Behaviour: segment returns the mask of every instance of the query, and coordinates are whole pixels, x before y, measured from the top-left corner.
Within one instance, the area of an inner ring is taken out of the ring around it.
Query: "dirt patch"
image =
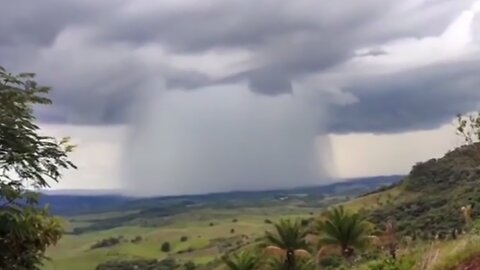
[[[452,269],[453,270],[480,270],[480,256],[478,256],[473,259],[468,261],[467,263],[463,263],[460,265]]]

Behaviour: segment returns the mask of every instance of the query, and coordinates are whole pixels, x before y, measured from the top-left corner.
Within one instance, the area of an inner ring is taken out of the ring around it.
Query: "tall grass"
[[[437,261],[428,269],[435,270],[448,270],[452,269],[461,264],[469,261],[477,256],[480,256],[480,236],[476,235],[469,235],[468,238],[463,239],[457,243],[458,244],[448,251],[444,251],[438,258]]]

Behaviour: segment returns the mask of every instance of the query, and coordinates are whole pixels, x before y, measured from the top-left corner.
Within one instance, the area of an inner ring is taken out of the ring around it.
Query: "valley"
[[[345,182],[325,186],[258,192],[237,192],[220,194],[151,198],[130,198],[116,197],[116,201],[102,200],[102,196],[48,195],[43,198],[43,203],[49,203],[53,213],[62,214],[65,223],[66,233],[57,245],[51,247],[46,254],[52,259],[46,262],[43,269],[70,269],[75,270],[94,269],[97,265],[110,261],[123,260],[174,258],[179,265],[191,262],[203,269],[215,269],[222,266],[221,258],[224,254],[255,246],[261,242],[265,231],[272,229],[274,223],[282,219],[301,220],[306,226],[327,207],[382,187],[386,187],[398,182],[403,176],[387,176],[374,178],[356,179]],[[95,249],[95,244],[111,239],[111,243]],[[162,244],[168,242],[171,248],[166,252],[162,250]],[[74,215],[66,215],[69,210]],[[104,195],[108,199],[112,195]]]

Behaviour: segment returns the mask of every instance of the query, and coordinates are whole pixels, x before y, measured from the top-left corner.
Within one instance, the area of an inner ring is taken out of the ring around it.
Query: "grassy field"
[[[202,209],[198,211],[171,216],[169,224],[165,226],[150,227],[134,226],[123,226],[111,229],[91,232],[76,235],[66,234],[57,245],[50,248],[46,254],[52,259],[44,265],[44,269],[52,270],[56,269],[83,270],[94,269],[100,263],[111,260],[121,260],[143,258],[161,259],[170,256],[182,262],[192,261],[198,264],[204,264],[213,261],[221,256],[225,243],[234,243],[243,246],[251,244],[266,231],[270,229],[272,225],[265,222],[266,218],[274,222],[282,218],[309,218],[320,210],[317,209],[289,206],[290,207],[265,208],[214,209]],[[74,217],[68,221],[67,232],[75,227],[89,225],[91,220],[98,220],[103,218],[121,216],[123,213],[106,213],[102,214]],[[109,247],[92,249],[91,246],[101,239],[122,236],[124,240],[119,244]],[[161,244],[167,241],[171,244],[171,251],[167,253],[161,251]],[[130,240],[138,236],[142,238],[140,242],[132,244]],[[187,241],[181,241],[181,237],[186,237]]]

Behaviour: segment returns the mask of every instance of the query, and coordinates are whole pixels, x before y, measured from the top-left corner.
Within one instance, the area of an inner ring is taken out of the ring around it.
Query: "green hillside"
[[[372,209],[369,214],[371,220],[378,224],[392,217],[396,220],[398,230],[404,234],[426,238],[438,235],[448,235],[454,230],[463,231],[463,218],[460,210],[463,205],[480,202],[480,144],[473,145],[464,146],[448,153],[443,158],[430,160],[415,165],[408,176],[402,181],[391,189],[369,195],[369,198],[376,197],[377,199],[363,205],[368,209],[369,205]]]

